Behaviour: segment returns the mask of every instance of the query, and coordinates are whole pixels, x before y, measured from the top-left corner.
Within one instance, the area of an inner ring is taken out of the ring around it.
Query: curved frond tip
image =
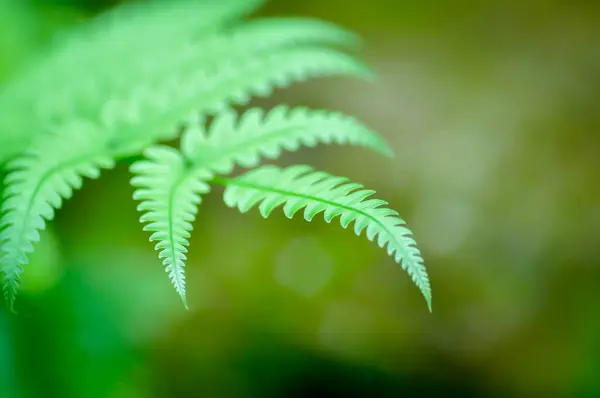
[[[199,166],[208,167],[217,173],[228,174],[236,164],[248,168],[256,166],[262,157],[269,159],[277,159],[283,150],[294,151],[302,146],[313,147],[319,144],[347,144],[365,147],[391,158],[394,153],[382,137],[352,117],[340,113],[321,110],[314,110],[304,107],[291,108],[285,105],[280,105],[267,112],[260,108],[252,108],[246,111],[240,117],[235,111],[230,109],[219,113],[207,131],[193,124],[183,135],[181,150],[189,161]]]
[[[135,174],[130,183],[135,187],[134,200],[141,201],[137,210],[143,212],[139,222],[145,223],[144,231],[151,231],[150,241],[158,241],[155,247],[176,290],[187,309],[185,274],[184,270],[187,250],[191,230],[201,199],[201,195],[209,192],[209,187],[204,181],[212,176],[210,172],[200,169],[190,171],[180,153],[171,147],[159,146],[148,149],[145,153],[147,159],[134,163],[131,167],[131,171]]]
[[[19,278],[24,265],[28,264],[28,254],[34,251],[34,244],[40,240],[40,231],[45,229],[46,222],[54,218],[55,210],[60,208],[64,200],[70,199],[74,191],[80,189],[84,178],[97,178],[100,174],[100,170],[114,167],[114,160],[106,155],[105,138],[93,125],[83,121],[76,121],[61,127],[64,129],[40,137],[22,156],[9,163],[8,167],[10,171],[5,180],[0,223],[0,267],[4,275],[3,288],[5,298],[12,308],[19,284]]]
[[[354,221],[354,231],[358,236],[364,231],[367,238],[376,242],[382,248],[387,247],[387,253],[395,259],[410,276],[423,295],[431,311],[431,287],[423,259],[410,230],[394,210],[384,207],[388,202],[376,199],[368,199],[375,191],[365,189],[359,184],[350,182],[344,177],[335,177],[323,172],[313,171],[311,167],[299,165],[283,169],[273,166],[264,166],[235,179],[225,179],[217,178],[216,181],[226,185],[224,200],[227,206],[236,207],[243,213],[257,206],[262,216],[267,218],[273,210],[282,205],[284,214],[290,219],[302,209],[305,220],[310,221],[318,214],[323,212],[325,221],[330,222],[338,216],[342,227],[347,228]]]

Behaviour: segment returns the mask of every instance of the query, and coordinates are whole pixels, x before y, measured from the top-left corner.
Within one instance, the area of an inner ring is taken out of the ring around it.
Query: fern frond
[[[90,124],[80,121],[61,127],[61,131],[41,136],[24,155],[8,164],[9,173],[5,179],[4,198],[0,223],[0,266],[4,275],[3,288],[5,297],[12,308],[23,268],[28,262],[28,253],[33,252],[33,246],[40,238],[39,231],[45,228],[46,221],[53,219],[55,210],[61,207],[63,200],[69,199],[72,195],[73,191],[80,188],[83,177],[98,178],[101,168],[111,168],[114,164],[112,159],[104,155],[104,137]]]
[[[352,45],[359,41],[355,35],[332,24],[307,18],[267,18],[233,26],[229,31],[220,29],[225,21],[234,19],[257,7],[260,3],[235,0],[219,2],[197,2],[180,0],[152,7],[124,7],[128,12],[119,12],[132,20],[125,24],[122,16],[112,23],[96,23],[94,29],[88,28],[58,48],[57,53],[69,55],[66,60],[59,57],[55,62],[44,62],[45,68],[51,68],[53,63],[60,72],[51,80],[46,69],[35,79],[27,80],[37,88],[38,108],[45,118],[76,113],[90,117],[98,113],[98,107],[110,96],[122,97],[135,88],[135,82],[141,81],[152,82],[161,77],[183,73],[184,69],[199,70],[207,63],[218,66],[223,59],[238,59],[256,52],[292,44],[310,43]],[[51,83],[47,90],[39,90],[47,85]],[[122,59],[128,59],[124,65]]]
[[[238,117],[232,107],[247,104],[252,97],[268,96],[273,90],[313,77],[340,75],[368,78],[374,76],[366,65],[336,47],[352,47],[360,42],[355,35],[333,24],[311,18],[263,18],[248,22],[240,20],[261,4],[264,0],[171,0],[123,6],[57,40],[54,46],[8,86],[0,87],[0,165],[19,154],[16,160],[9,162],[0,214],[0,269],[4,275],[3,292],[12,308],[21,273],[40,234],[57,209],[81,187],[84,177],[96,178],[102,168],[111,168],[117,160],[144,152],[145,159],[132,165],[132,183],[145,231],[149,231],[168,275],[186,307],[185,259],[192,228],[203,195],[209,192],[210,181],[228,185],[225,200],[230,206],[237,205],[244,211],[261,202],[261,213],[266,217],[277,205],[286,203],[284,210],[289,217],[304,207],[307,221],[323,210],[327,222],[339,215],[344,229],[354,220],[357,235],[364,230],[369,240],[375,240],[406,269],[431,305],[431,292],[423,261],[408,230],[394,211],[381,207],[385,202],[365,199],[373,192],[341,179],[300,167],[286,169],[262,168],[231,181],[213,176],[230,173],[235,165],[254,168],[262,158],[276,159],[284,151],[325,143],[345,143],[367,147],[391,157],[391,151],[382,138],[352,118],[338,113],[280,106],[267,113],[255,107]],[[176,138],[183,129],[184,133],[180,150],[155,145],[158,141]],[[195,119],[216,116],[208,131]]]
[[[387,156],[392,156],[392,152],[385,140],[352,117],[340,113],[321,110],[313,110],[303,107],[291,108],[285,105],[279,105],[267,113],[261,108],[256,107],[246,111],[240,118],[234,110],[229,109],[218,114],[207,132],[193,128],[185,132],[182,139],[182,151],[190,162],[207,167],[219,174],[228,174],[236,164],[247,168],[256,166],[262,157],[269,159],[277,159],[283,150],[295,151],[301,146],[313,147],[320,143],[328,144],[332,143],[345,144],[367,147]]]
[[[213,1],[173,0],[168,1],[138,2],[117,7],[80,28],[68,31],[37,59],[6,87],[0,89],[0,111],[29,118],[38,116],[43,120],[65,117],[82,116],[78,111],[94,109],[99,113],[98,107],[110,95],[118,91],[117,83],[127,82],[129,89],[145,74],[169,70],[160,67],[161,63],[176,62],[187,46],[200,37],[220,30],[231,21],[239,19],[262,4],[264,0],[225,0]],[[21,130],[20,135],[38,133],[33,130]]]
[[[216,77],[236,78],[235,67],[240,64],[251,68],[253,58],[280,49],[289,49],[296,45],[316,44],[353,45],[359,41],[354,34],[327,22],[306,18],[265,18],[233,26],[227,30],[220,29],[226,21],[238,18],[259,5],[260,1],[231,0],[216,2],[199,2],[188,0],[180,0],[164,4],[124,6],[125,10],[114,13],[120,18],[106,18],[67,40],[62,40],[50,57],[40,59],[39,66],[24,75],[22,79],[4,94],[0,93],[0,104],[5,97],[9,106],[0,109],[0,128],[7,131],[0,140],[7,142],[11,134],[19,134],[21,142],[25,144],[24,135],[35,135],[49,119],[58,122],[75,116],[97,120],[112,111],[102,112],[108,98],[113,98],[115,107],[130,110],[141,95],[145,98],[139,106],[142,113],[145,101],[162,102],[180,86],[192,89],[203,83],[203,79],[212,80],[214,69],[218,70]],[[15,116],[20,114],[21,118],[30,121],[38,116],[40,124],[17,129],[10,125]],[[238,77],[246,71],[242,67]]]
[[[339,51],[316,47],[288,46],[283,44],[310,42],[316,37],[306,29],[310,24],[299,19],[294,29],[290,29],[287,35],[277,38],[259,22],[247,31],[265,32],[265,46],[248,46],[255,51],[263,52],[258,58],[250,50],[239,59],[225,57],[217,70],[200,69],[196,70],[186,63],[179,72],[162,79],[158,84],[154,81],[136,82],[136,89],[130,91],[128,96],[116,98],[101,109],[99,130],[104,130],[105,140],[96,153],[112,161],[123,157],[137,154],[158,140],[173,138],[177,135],[177,127],[190,113],[195,111],[214,112],[232,105],[245,103],[253,95],[267,95],[276,87],[283,87],[293,82],[314,76],[340,74],[370,76],[368,69],[353,58]],[[67,154],[66,158],[53,156],[52,170],[35,170],[39,173],[54,175],[55,171],[70,170],[71,160]],[[71,139],[61,135],[47,148],[71,147]],[[322,24],[322,32],[328,31],[341,38],[343,34],[334,28]],[[269,46],[282,49],[275,51],[266,51]],[[35,216],[37,210],[33,208],[31,217]],[[243,45],[237,45],[243,55]],[[12,220],[14,224],[26,221]],[[218,54],[221,49],[213,47]],[[35,196],[35,200],[45,201]],[[82,158],[89,159],[88,154]],[[197,59],[202,60],[202,54]]]
[[[44,129],[45,124],[50,120],[57,122],[75,117],[97,119],[102,105],[111,96],[129,92],[142,81],[151,81],[153,76],[168,75],[186,53],[187,49],[198,39],[222,30],[225,26],[249,13],[262,4],[264,0],[217,0],[207,1],[185,0],[138,2],[117,7],[80,28],[73,29],[57,39],[53,46],[39,56],[6,86],[0,88],[0,162],[25,149],[32,139]],[[201,52],[202,48],[196,48],[195,52]]]
[[[74,110],[83,112],[98,111],[98,107],[107,96],[120,95],[134,87],[136,82],[174,71],[169,69],[177,66],[192,44],[204,36],[218,32],[231,22],[240,18],[260,5],[263,0],[234,0],[212,1],[176,0],[125,6],[111,18],[101,18],[72,35],[72,39],[59,41],[56,59],[51,58],[60,75],[51,80],[50,91],[44,90],[49,96],[38,97],[39,108],[45,117],[59,115]],[[48,74],[43,72],[37,86],[48,86]],[[195,48],[195,52],[202,52],[202,48]]]
[[[208,30],[233,22],[249,14],[264,4],[267,0],[160,0],[138,1],[121,4],[104,12],[78,28],[68,32],[62,38],[58,37],[58,45],[63,46],[62,41],[72,40],[81,45],[95,41],[103,42],[108,39],[117,40],[124,38],[129,42],[121,41],[120,46],[131,48],[139,43],[137,40],[169,38],[170,35],[179,36],[179,30],[191,25],[201,30],[197,33],[204,33]],[[142,33],[145,38],[135,36]],[[164,22],[170,22],[167,26]]]
[[[191,233],[193,220],[200,203],[199,196],[191,194],[194,183],[204,187],[204,183],[214,173],[225,174],[230,172],[236,163],[245,167],[253,167],[259,163],[261,156],[272,159],[278,157],[283,149],[296,151],[301,145],[314,146],[318,143],[347,143],[369,147],[389,156],[392,151],[378,135],[359,123],[353,118],[335,112],[313,111],[303,107],[290,109],[286,106],[278,106],[266,115],[261,108],[253,108],[245,112],[239,120],[235,111],[229,110],[218,115],[212,124],[208,136],[202,129],[194,128],[183,135],[182,149],[185,159],[174,149],[159,147],[148,151],[149,159],[134,164],[131,169],[137,176],[132,179],[132,185],[139,187],[134,196],[146,200],[138,209],[144,213],[140,222],[154,221],[152,240],[161,240],[161,245],[157,247],[168,269],[177,291],[185,298],[183,268],[183,247],[188,245],[186,240],[180,241],[179,252],[175,253],[170,231],[184,224],[187,237]],[[165,248],[169,248],[170,252],[164,253]]]
[[[149,89],[153,84],[158,88],[173,76],[181,76],[181,84],[186,84],[185,76],[197,75],[202,71],[209,76],[224,65],[242,62],[251,57],[257,57],[283,49],[288,49],[303,45],[331,45],[350,46],[355,45],[358,40],[355,35],[333,24],[306,18],[264,18],[233,26],[227,30],[219,30],[213,34],[201,37],[196,40],[187,40],[186,36],[171,41],[167,49],[161,51],[161,56],[158,60],[154,51],[144,58],[138,56],[137,64],[131,60],[125,73],[121,70],[106,68],[100,73],[95,73],[94,86],[83,96],[70,95],[72,111],[82,113],[91,117],[97,117],[101,106],[107,98],[123,98],[137,89],[138,82],[143,81]]]
[[[347,76],[367,79],[371,79],[375,76],[368,66],[354,57],[339,51],[326,48],[312,47],[299,47],[267,54],[261,57],[250,57],[239,63],[233,62],[220,66],[222,69],[210,78],[210,87],[207,98],[203,99],[201,109],[206,109],[206,113],[216,113],[234,105],[245,105],[254,97],[262,97],[269,96],[275,89],[286,87],[296,82],[304,81],[311,78],[331,76]]]
[[[274,17],[267,17],[248,21],[242,24],[238,24],[227,30],[221,31],[194,44],[194,50],[204,55],[205,59],[216,64],[228,59],[242,59],[252,54],[257,55],[280,49],[288,49],[298,45],[331,46],[356,47],[361,39],[355,34],[334,24],[319,19],[295,17],[278,18]]]
[[[171,79],[160,88],[152,87],[141,87],[125,100],[113,100],[106,105],[102,118],[102,123],[108,131],[115,131],[115,136],[112,145],[120,156],[138,153],[144,148],[160,140],[173,139],[178,133],[176,127],[193,112],[216,113],[233,105],[244,105],[254,96],[268,96],[275,88],[288,86],[294,82],[314,77],[332,75],[346,75],[362,77],[372,77],[371,71],[367,67],[352,57],[334,50],[315,48],[296,48],[290,50],[277,52],[260,57],[251,57],[243,61],[231,62],[221,66],[214,74],[209,74],[204,71],[197,72],[193,75]]]
[[[324,219],[329,223],[339,215],[341,227],[346,228],[354,221],[354,231],[358,236],[364,231],[368,239],[374,241],[382,248],[387,247],[387,252],[406,270],[425,298],[431,311],[431,291],[430,284],[420,251],[417,248],[411,232],[395,211],[384,207],[388,202],[375,199],[368,199],[375,191],[363,189],[362,185],[349,182],[347,178],[331,176],[323,172],[314,172],[310,166],[294,166],[284,169],[273,166],[265,166],[234,179],[217,178],[213,181],[226,185],[224,200],[228,207],[237,207],[240,212],[245,213],[257,205],[262,216],[266,219],[276,207],[283,205],[283,213],[290,218],[304,208],[304,219],[310,222],[318,213],[324,212]]]
[[[54,87],[73,86],[97,77],[107,70],[126,74],[139,60],[155,59],[166,50],[168,55],[178,51],[168,51],[174,47],[179,50],[178,44],[218,30],[231,21],[237,20],[260,6],[264,0],[229,0],[207,1],[185,0],[138,2],[117,7],[87,23],[78,29],[66,32],[62,37],[58,37],[54,44],[40,59],[39,66],[33,65],[33,69],[24,77],[31,85],[39,84]],[[123,59],[127,59],[128,63],[122,63]]]
[[[159,258],[163,259],[163,264],[177,292],[181,297],[187,309],[186,286],[184,270],[188,241],[198,207],[201,202],[201,195],[209,192],[209,186],[204,182],[212,177],[211,173],[204,169],[190,169],[179,152],[173,148],[161,146],[148,149],[145,153],[147,160],[137,162],[132,165],[131,170],[136,176],[131,180],[131,184],[137,188],[134,194],[134,200],[142,201],[137,210],[144,213],[140,219],[141,223],[146,223],[144,230],[153,232],[149,241],[159,241],[154,248],[160,252]]]

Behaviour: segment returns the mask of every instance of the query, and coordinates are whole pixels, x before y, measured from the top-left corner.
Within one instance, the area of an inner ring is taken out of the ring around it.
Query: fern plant
[[[245,212],[256,206],[265,219],[280,205],[288,218],[301,211],[308,222],[321,212],[328,223],[338,217],[344,229],[353,224],[354,232],[378,243],[406,270],[431,307],[431,290],[423,259],[405,222],[381,200],[368,198],[375,192],[360,185],[301,165],[283,169],[260,165],[261,159],[276,159],[285,151],[322,144],[346,144],[362,146],[391,157],[392,151],[380,136],[350,116],[334,112],[281,105],[267,112],[255,107],[240,114],[234,107],[247,104],[253,97],[267,96],[274,90],[312,77],[342,75],[371,79],[371,69],[347,53],[361,41],[353,34],[332,24],[311,18],[245,18],[263,2],[259,0],[174,0],[121,6],[56,39],[50,48],[0,91],[0,161],[5,171],[0,224],[0,258],[4,297],[12,309],[23,269],[47,222],[53,219],[56,210],[81,187],[85,178],[95,178],[125,158],[141,156],[130,168],[141,218],[171,281],[186,306],[185,260],[194,221],[202,200],[214,184],[225,185],[224,203]],[[227,177],[236,166],[252,169],[239,177]],[[180,137],[179,149],[164,144]]]

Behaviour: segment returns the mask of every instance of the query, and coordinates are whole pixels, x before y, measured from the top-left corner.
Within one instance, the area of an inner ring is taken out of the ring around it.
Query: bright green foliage
[[[278,106],[265,116],[261,108],[253,108],[245,112],[238,122],[237,113],[230,109],[219,113],[207,133],[198,121],[190,125],[183,137],[181,150],[187,161],[176,151],[163,147],[152,148],[145,153],[148,159],[134,164],[130,169],[137,176],[132,179],[132,185],[143,188],[135,192],[135,198],[144,202],[137,209],[146,213],[141,217],[141,222],[153,222],[144,228],[154,232],[150,240],[159,240],[157,248],[163,249],[160,255],[176,289],[185,303],[185,290],[183,269],[188,236],[192,228],[190,222],[194,220],[200,200],[198,194],[209,192],[205,182],[214,173],[229,174],[236,164],[245,167],[255,167],[262,157],[275,159],[280,156],[282,149],[297,150],[301,145],[313,146],[320,142],[324,143],[337,142],[366,146],[387,155],[391,155],[391,151],[385,142],[376,134],[350,117],[337,113],[321,111],[312,111],[306,108],[295,108],[290,110],[287,106]]]
[[[181,150],[191,163],[205,165],[218,173],[230,173],[235,164],[245,167],[252,167],[257,165],[261,156],[270,159],[277,159],[283,149],[293,151],[302,146],[312,147],[320,143],[345,143],[367,147],[388,156],[392,155],[391,150],[383,139],[353,118],[339,113],[320,110],[312,110],[303,107],[291,108],[281,104],[266,114],[262,108],[250,108],[239,118],[234,110],[226,110],[218,114],[207,132],[193,128],[185,132]]]
[[[4,279],[3,288],[5,297],[12,307],[23,265],[28,263],[27,253],[31,253],[34,249],[33,244],[40,239],[39,231],[45,228],[45,221],[53,219],[55,210],[61,207],[63,200],[69,199],[75,189],[81,188],[83,177],[98,178],[101,168],[111,168],[114,164],[113,160],[104,153],[104,136],[87,123],[74,121],[67,125],[63,125],[60,131],[42,136],[24,153],[8,165],[9,174],[6,178],[2,208],[3,217],[0,223],[0,227],[4,228],[0,234],[0,241],[2,253],[1,262]],[[64,142],[70,142],[69,146],[63,146]]]
[[[198,206],[201,202],[201,194],[209,193],[210,187],[204,182],[212,177],[212,173],[200,168],[192,169],[188,168],[183,158],[179,152],[169,147],[154,147],[145,151],[148,160],[136,162],[130,170],[138,175],[131,180],[132,185],[137,188],[134,195],[134,199],[142,201],[137,210],[145,212],[140,221],[146,224],[143,230],[153,232],[149,240],[159,242],[154,249],[161,251],[159,257],[163,259],[163,263],[176,290],[187,307],[184,268],[186,248],[189,244],[188,240]]]
[[[272,211],[280,205],[284,205],[283,212],[290,219],[299,211],[304,209],[304,219],[309,222],[318,214],[323,212],[325,221],[329,223],[339,215],[341,227],[346,228],[354,221],[354,231],[358,236],[364,231],[368,240],[376,240],[378,245],[383,248],[387,245],[387,251],[409,274],[422,293],[431,309],[431,289],[421,254],[417,248],[411,232],[395,211],[384,207],[388,202],[376,199],[368,199],[375,191],[363,189],[362,185],[350,182],[344,177],[335,177],[323,172],[314,172],[310,166],[300,165],[282,169],[272,166],[264,166],[233,180],[222,180],[227,186],[223,199],[228,207],[237,207],[243,214],[258,205],[262,216],[267,219]]]
[[[320,48],[298,48],[294,49],[276,51],[260,57],[251,57],[242,61],[225,60],[213,74],[201,70],[185,77],[183,85],[179,80],[167,81],[156,87],[136,87],[129,97],[108,101],[103,110],[103,124],[108,132],[114,132],[114,142],[115,154],[124,156],[138,153],[144,148],[158,140],[171,139],[177,137],[177,126],[194,111],[215,114],[231,105],[244,105],[253,97],[269,95],[275,87],[285,87],[295,81],[304,80],[312,76],[340,74],[356,75],[361,76],[366,72],[363,67],[344,54]]]
[[[261,0],[213,0],[205,1],[183,0],[149,2],[123,6],[72,32],[64,33],[48,51],[40,55],[32,65],[0,91],[0,161],[24,149],[32,137],[46,129],[48,124],[78,116],[97,120],[109,99],[129,95],[136,87],[145,86],[157,79],[173,76],[182,65],[176,61],[171,64],[171,55],[180,54],[183,49],[192,47],[202,33],[213,34],[260,5]]]
[[[244,18],[261,4],[261,0],[159,0],[122,6],[61,37],[29,68],[0,89],[0,165],[6,163],[6,176],[0,223],[0,259],[5,297],[12,306],[23,270],[45,224],[82,183],[84,177],[96,178],[102,168],[108,168],[126,157],[146,155],[131,167],[132,183],[145,231],[149,231],[171,280],[186,306],[185,257],[198,208],[211,183],[231,181],[233,193],[241,180],[220,180],[218,176],[231,173],[236,165],[248,168],[257,166],[262,158],[277,159],[284,150],[292,151],[304,146],[334,143],[364,146],[391,157],[391,151],[382,138],[353,118],[336,112],[279,106],[268,112],[253,107],[239,116],[233,107],[248,104],[253,97],[268,96],[272,91],[309,78],[338,75],[372,78],[369,68],[342,49],[356,47],[360,40],[353,34],[330,23],[308,18],[265,18],[248,20]],[[331,186],[332,192],[324,197],[361,207],[340,213],[343,221],[352,215],[356,225],[365,230],[369,239],[377,239],[411,275],[430,303],[429,282],[419,253],[403,222],[388,210],[378,208],[375,201],[354,201],[359,196]],[[287,190],[301,194],[313,192],[307,176],[299,176]],[[182,131],[180,150],[157,143],[178,138]],[[268,179],[259,178],[265,193],[270,195]],[[265,168],[243,178],[264,176]],[[326,217],[346,208],[326,209]],[[212,123],[206,127],[207,117],[213,117]],[[263,204],[273,199],[266,195]]]

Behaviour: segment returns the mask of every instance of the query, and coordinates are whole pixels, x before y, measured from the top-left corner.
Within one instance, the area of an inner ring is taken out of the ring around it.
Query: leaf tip
[[[185,294],[181,295],[180,295],[184,308],[189,311],[189,307],[187,302],[187,298],[186,298]]]
[[[387,143],[383,145],[381,151],[382,154],[389,159],[394,159],[395,155],[395,154],[391,147],[390,147]]]

